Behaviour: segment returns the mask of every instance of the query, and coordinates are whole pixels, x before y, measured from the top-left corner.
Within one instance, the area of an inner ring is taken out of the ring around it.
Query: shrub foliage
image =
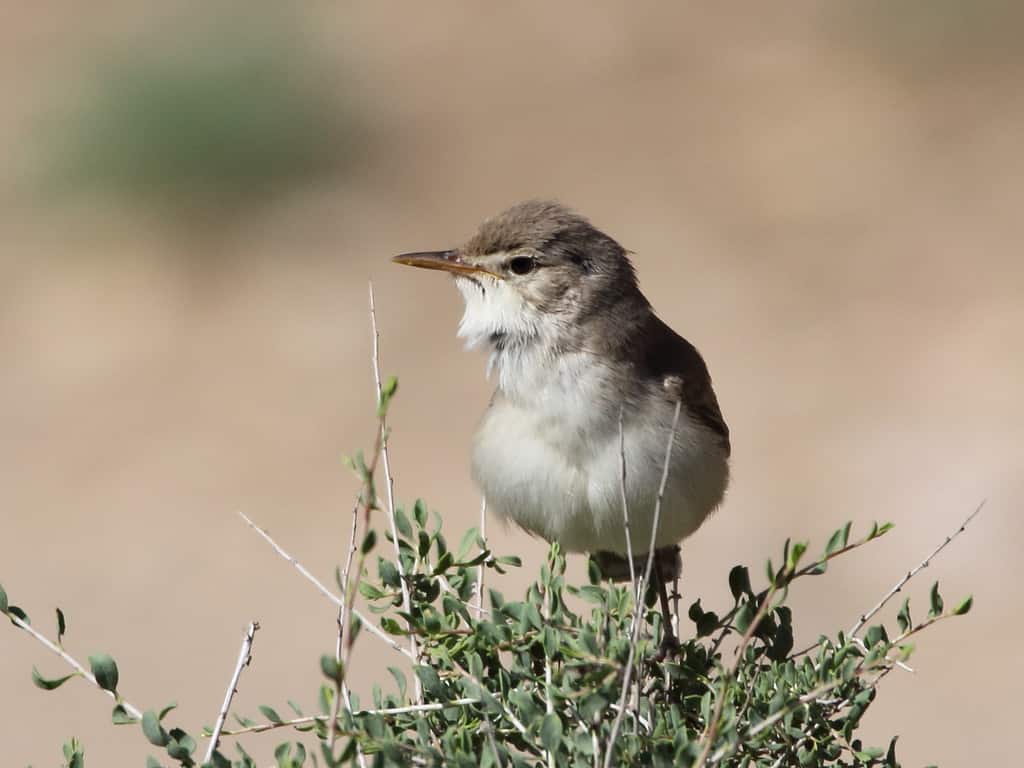
[[[825,574],[832,560],[847,555],[887,533],[892,526],[874,524],[858,536],[847,523],[811,558],[807,543],[789,541],[756,579],[744,565],[728,572],[731,602],[712,611],[696,600],[680,619],[678,648],[669,648],[652,588],[636,601],[639,587],[605,584],[592,561],[584,585],[567,582],[564,555],[553,544],[536,580],[517,601],[480,582],[495,583],[519,559],[495,555],[476,529],[461,533],[458,546],[449,546],[440,516],[419,500],[407,510],[379,500],[375,485],[378,461],[386,450],[386,410],[396,388],[393,379],[379,391],[380,430],[369,462],[359,455],[350,463],[363,482],[347,565],[336,572],[337,593],[314,581],[340,605],[335,651],[319,659],[325,680],[314,696],[317,714],[308,714],[289,698],[287,716],[264,704],[257,719],[235,715],[233,724],[189,730],[174,722],[173,706],[141,711],[122,697],[116,661],[102,653],[81,664],[62,647],[67,622],[58,608],[55,642],[43,636],[0,587],[0,610],[16,625],[61,655],[73,672],[49,679],[33,668],[32,680],[49,691],[82,676],[113,697],[112,723],[138,729],[153,750],[146,767],[174,765],[252,768],[260,763],[241,746],[248,733],[279,729],[284,739],[273,753],[277,766],[478,766],[498,768],[536,766],[897,766],[895,737],[885,745],[867,745],[857,736],[861,719],[877,695],[879,682],[910,657],[913,636],[939,621],[970,610],[970,597],[947,609],[936,585],[932,586],[922,618],[914,619],[905,599],[891,627],[872,621],[897,587],[849,630],[822,637],[808,648],[794,649],[794,617],[785,600],[795,581]],[[396,665],[387,667],[365,702],[347,687],[345,676],[358,642],[385,642],[395,650]],[[83,747],[73,739],[64,746],[64,766],[83,767]],[[243,645],[236,676],[248,661],[248,645]],[[362,523],[361,545],[356,546],[356,523]]]

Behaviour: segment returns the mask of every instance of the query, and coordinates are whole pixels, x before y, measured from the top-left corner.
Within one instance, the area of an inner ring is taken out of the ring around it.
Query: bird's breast
[[[484,416],[474,438],[472,472],[493,512],[548,540],[557,540],[569,551],[626,551],[621,498],[621,455],[619,433],[619,408],[622,404],[627,501],[637,541],[647,541],[674,408],[663,398],[624,400],[614,393],[614,373],[579,356],[567,356],[546,376],[517,376],[518,388],[509,393],[500,389]],[[721,499],[726,475],[725,461],[707,431],[683,417],[677,430],[668,490],[657,544],[673,543],[692,532]]]

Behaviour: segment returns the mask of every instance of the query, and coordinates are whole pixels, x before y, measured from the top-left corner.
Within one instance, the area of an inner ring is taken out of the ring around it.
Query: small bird
[[[677,578],[681,568],[678,543],[695,531],[723,499],[729,476],[730,439],[705,362],[695,347],[659,319],[638,286],[635,271],[623,247],[584,218],[557,202],[533,200],[518,204],[482,224],[472,239],[456,249],[398,255],[395,263],[450,272],[466,304],[458,331],[469,347],[489,350],[488,373],[496,378],[496,390],[474,436],[471,471],[492,512],[569,551],[593,554],[605,577],[623,581],[630,577],[629,553],[640,566],[646,562],[658,493],[677,403],[681,403],[655,541],[654,568],[667,614],[666,580]],[[631,546],[627,542],[622,493],[622,457]]]

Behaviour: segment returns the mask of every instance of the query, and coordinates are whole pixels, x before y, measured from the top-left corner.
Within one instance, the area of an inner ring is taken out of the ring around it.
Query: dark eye
[[[517,275],[525,275],[533,271],[536,266],[536,262],[534,258],[529,256],[517,256],[509,261],[508,266],[511,272]]]

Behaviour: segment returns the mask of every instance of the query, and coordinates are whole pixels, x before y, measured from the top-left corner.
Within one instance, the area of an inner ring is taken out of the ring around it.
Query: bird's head
[[[450,272],[467,304],[458,334],[471,346],[487,343],[498,349],[538,342],[559,347],[571,344],[589,318],[605,314],[625,297],[641,299],[634,271],[624,249],[612,238],[592,226],[588,220],[556,202],[534,200],[521,203],[484,222],[468,243],[451,250],[403,254],[394,258],[395,263]]]

